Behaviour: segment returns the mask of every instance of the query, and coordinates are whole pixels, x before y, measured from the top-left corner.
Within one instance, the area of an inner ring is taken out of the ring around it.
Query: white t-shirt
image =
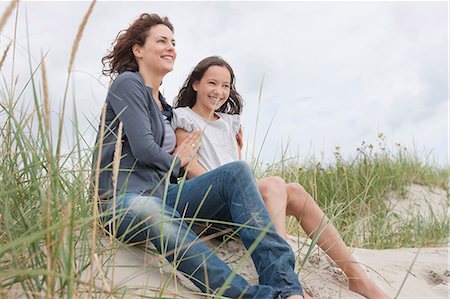
[[[240,127],[240,116],[216,112],[219,119],[209,121],[204,119],[193,111],[188,107],[180,107],[173,110],[173,116],[171,124],[174,130],[181,128],[188,132],[197,131],[203,132],[201,143],[198,153],[198,162],[208,171],[214,169],[222,165],[239,160],[238,149],[236,137]]]

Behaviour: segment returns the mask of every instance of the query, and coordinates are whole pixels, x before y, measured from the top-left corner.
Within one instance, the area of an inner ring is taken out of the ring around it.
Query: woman
[[[220,57],[214,56],[204,59],[196,65],[182,87],[176,100],[172,125],[175,130],[178,144],[182,144],[191,132],[202,130],[202,145],[198,152],[198,156],[187,168],[189,178],[197,177],[222,165],[238,160],[242,146],[242,135],[240,129],[240,119],[239,115],[242,111],[242,99],[235,87],[235,78],[233,70],[229,64]],[[390,298],[370,280],[365,272],[355,260],[335,228],[314,200],[303,188],[300,184],[294,183],[287,184],[281,177],[269,177],[257,181],[258,186],[269,214],[279,234],[286,239],[286,215],[295,216],[310,238],[317,235],[318,239],[318,245],[330,256],[349,278],[349,289],[369,298]]]
[[[115,78],[106,98],[105,135],[97,137],[97,143],[102,145],[100,158],[97,150],[93,160],[100,159],[99,187],[99,197],[107,202],[105,228],[124,242],[141,243],[152,242],[159,251],[205,293],[213,294],[223,286],[223,295],[232,298],[303,298],[302,288],[293,269],[295,258],[290,246],[275,232],[265,209],[248,165],[238,162],[221,167],[203,176],[185,182],[183,188],[168,181],[176,182],[180,168],[186,166],[193,156],[199,134],[193,131],[175,150],[175,135],[170,126],[171,108],[159,92],[159,87],[165,75],[172,71],[176,56],[173,27],[167,18],[161,18],[155,14],[143,14],[128,27],[119,34],[110,53],[103,58],[104,74]],[[239,236],[248,249],[264,233],[251,254],[259,276],[260,285],[252,286],[241,276],[237,275],[202,242],[180,215],[184,217],[225,221],[239,225]],[[117,178],[113,178],[112,169],[115,145],[118,140],[122,140],[122,153]],[[123,123],[123,134],[118,137],[119,123]]]

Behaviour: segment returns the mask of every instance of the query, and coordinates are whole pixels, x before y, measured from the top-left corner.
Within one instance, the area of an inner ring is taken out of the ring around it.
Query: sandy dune
[[[397,298],[448,298],[448,284],[450,274],[448,264],[448,247],[441,248],[414,248],[379,250],[361,249],[354,249],[355,258],[360,262],[367,271],[369,275],[381,288],[394,297],[398,292],[406,276],[406,281]],[[113,267],[104,266],[103,270],[108,273],[104,284],[98,280],[107,290],[114,270],[114,285],[128,290],[128,298],[140,296],[148,296],[163,295],[158,290],[165,289],[164,296],[183,298],[204,298],[191,282],[179,274],[161,258],[152,254],[144,254],[143,250],[136,248],[128,248],[117,250]],[[316,298],[363,298],[347,289],[347,281],[341,270],[335,266],[323,252],[317,248],[301,270],[299,276],[306,290]],[[223,247],[218,249],[218,253],[231,267],[236,267],[244,253],[243,247],[237,241],[230,241]],[[252,283],[257,283],[257,276],[251,260],[245,260],[237,271]],[[295,250],[296,244],[295,237],[291,236],[289,241]],[[408,274],[408,270],[414,262],[412,267]]]
[[[356,248],[352,250],[357,261],[361,263],[368,274],[380,287],[393,297],[402,298],[449,298],[448,284],[450,275],[449,267],[448,246],[437,248],[411,248],[380,250],[360,249]],[[163,295],[168,297],[187,298],[204,298],[192,283],[174,270],[164,259],[154,254],[147,254],[140,248],[122,248],[115,251],[114,261],[110,260],[103,260],[104,278],[97,280],[98,285],[110,290],[112,277],[114,272],[114,287],[128,291],[126,298]],[[348,290],[346,278],[342,271],[317,247],[299,273],[299,277],[308,293],[317,298],[363,298]],[[428,218],[430,211],[439,217],[448,217],[448,204],[446,191],[439,189],[432,189],[417,185],[411,185],[403,198],[393,194],[389,195],[388,202],[392,206],[392,210],[400,215],[419,214]],[[231,241],[216,249],[218,255],[233,268],[240,266],[236,271],[242,275],[253,284],[257,284],[257,276],[252,262],[248,259],[240,262],[245,250],[239,241]],[[288,241],[293,248],[302,258],[307,249],[302,240],[290,235]],[[216,247],[219,242],[208,242],[212,247]],[[104,243],[108,246],[110,239],[104,238]],[[163,289],[164,293],[159,292]]]

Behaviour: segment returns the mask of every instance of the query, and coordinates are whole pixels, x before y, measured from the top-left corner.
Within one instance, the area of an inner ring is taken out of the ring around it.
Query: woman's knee
[[[164,204],[160,198],[151,196],[144,196],[137,194],[126,194],[117,201],[115,208],[111,206],[108,214],[110,222],[113,217],[120,222],[126,222],[134,225],[141,224],[152,225],[159,224],[164,221],[171,221],[180,219],[180,214],[168,204]]]
[[[231,177],[236,178],[240,181],[250,180],[254,180],[254,176],[250,167],[247,162],[241,161],[236,161],[224,165],[220,167],[213,171],[219,171],[224,173],[230,176]]]
[[[151,196],[139,196],[141,197],[136,197],[132,203],[128,208],[143,221],[151,223],[159,223],[165,219],[169,220],[174,219],[180,219],[180,215],[178,211],[166,203],[163,202],[160,198]]]
[[[224,167],[227,167],[233,171],[233,172],[240,173],[252,174],[252,172],[248,164],[249,163],[247,163],[243,161],[236,161],[227,164],[226,163]]]
[[[181,225],[183,224],[181,217],[177,210],[166,204],[164,204],[160,198],[151,196],[136,196],[128,201],[123,209],[117,211],[118,213],[116,221],[118,231],[118,235],[126,236],[126,238],[130,238],[131,235],[134,239],[143,241],[147,239],[153,242],[152,240],[161,236],[171,239],[176,237]]]

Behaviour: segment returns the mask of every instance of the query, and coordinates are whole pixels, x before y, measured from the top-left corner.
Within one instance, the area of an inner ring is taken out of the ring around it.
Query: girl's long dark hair
[[[175,98],[174,108],[181,107],[193,107],[196,101],[196,92],[193,88],[193,82],[201,80],[208,68],[212,66],[217,66],[226,67],[229,71],[231,76],[230,93],[229,97],[225,103],[218,109],[215,111],[231,114],[242,114],[243,102],[242,98],[235,88],[235,76],[233,70],[229,64],[219,56],[212,56],[204,59],[197,64],[182,86],[177,97]]]
[[[160,24],[166,25],[174,33],[174,28],[167,17],[162,18],[156,14],[143,13],[128,28],[119,32],[115,40],[112,44],[113,48],[109,53],[102,58],[103,69],[102,74],[108,76],[112,77],[115,75],[128,71],[138,72],[139,68],[132,50],[132,45],[137,44],[143,47],[151,27]]]

